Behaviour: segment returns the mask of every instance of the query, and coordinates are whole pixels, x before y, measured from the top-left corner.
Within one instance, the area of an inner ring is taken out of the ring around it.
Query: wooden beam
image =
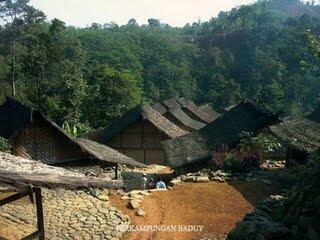
[[[37,219],[37,223],[39,234],[39,240],[44,240],[45,238],[44,220],[43,208],[42,201],[41,189],[39,188],[34,188],[33,190],[35,194],[36,202]]]
[[[4,205],[20,199],[24,197],[29,195],[31,193],[28,191],[24,191],[26,192],[20,192],[10,196],[4,199],[0,200],[0,206],[3,206]]]
[[[22,240],[31,240],[39,238],[40,234],[40,232],[38,231],[35,232],[21,239]]]

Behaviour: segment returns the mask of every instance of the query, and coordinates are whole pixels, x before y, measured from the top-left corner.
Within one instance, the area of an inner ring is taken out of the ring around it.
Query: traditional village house
[[[286,118],[280,123],[276,125],[270,127],[271,132],[284,142],[286,146],[286,165],[289,167],[298,164],[302,164],[306,163],[309,156],[312,153],[320,147],[320,124],[314,121],[304,118]]]
[[[214,121],[198,131],[184,136],[163,142],[163,149],[164,149],[168,165],[174,168],[180,168],[186,166],[199,166],[201,161],[205,163],[211,156],[214,150],[215,150],[223,144],[231,147],[238,143],[240,139],[240,132],[250,132],[255,133],[265,128],[278,120],[277,116],[270,112],[261,109],[253,103],[244,101],[222,115]]]
[[[142,105],[133,109],[128,112],[118,120],[115,121],[102,131],[99,137],[99,142],[111,147],[128,156],[133,158],[138,161],[145,164],[153,164],[166,165],[164,154],[160,143],[164,140],[175,138],[187,134],[187,131],[183,130],[167,119],[149,105]]]
[[[53,165],[79,161],[89,165],[99,165],[104,167],[115,166],[116,176],[117,177],[118,164],[125,164],[130,166],[143,167],[144,165],[104,145],[85,139],[73,138],[68,135],[59,127],[54,123],[46,118],[39,112],[11,98],[7,98],[4,104],[0,108],[0,135],[10,141],[14,155],[36,160],[40,161],[44,163]]]

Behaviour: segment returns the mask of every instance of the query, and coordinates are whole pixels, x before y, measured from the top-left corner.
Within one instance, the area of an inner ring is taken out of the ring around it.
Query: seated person
[[[161,178],[158,178],[155,186],[156,189],[166,189],[166,185],[162,180]]]

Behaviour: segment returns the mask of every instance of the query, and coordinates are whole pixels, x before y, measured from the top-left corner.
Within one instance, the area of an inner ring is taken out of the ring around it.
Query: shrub
[[[0,137],[0,151],[4,152],[11,153],[11,147],[8,140],[2,137]]]
[[[240,142],[234,149],[230,149],[224,145],[220,146],[213,154],[210,164],[215,169],[221,169],[234,172],[245,172],[260,167],[264,160],[263,157],[263,153],[274,148],[271,148],[277,145],[272,142],[267,137],[262,135],[255,137],[253,137],[251,133],[242,133]]]
[[[211,166],[215,169],[222,169],[227,171],[238,172],[244,172],[249,171],[255,168],[259,168],[263,160],[261,152],[257,150],[248,148],[247,149],[241,148],[235,148],[237,149],[227,150],[221,150],[215,151],[210,162]]]

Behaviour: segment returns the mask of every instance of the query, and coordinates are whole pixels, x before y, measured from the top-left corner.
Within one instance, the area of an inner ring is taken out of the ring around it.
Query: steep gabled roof
[[[170,114],[175,120],[186,127],[192,131],[193,130],[198,130],[204,127],[206,125],[191,118],[180,108],[175,108],[173,109],[169,109],[167,113],[165,114]]]
[[[90,153],[90,155],[97,159],[101,161],[105,161],[113,163],[125,164],[130,166],[141,167],[145,167],[147,166],[143,164],[138,162],[127,156],[107,146],[88,139],[78,138],[74,138],[74,141],[78,143],[82,148],[84,150],[89,153]]]
[[[0,136],[1,136],[8,139],[12,136],[13,136],[15,132],[19,131],[25,127],[26,125],[32,121],[33,113],[32,109],[11,98],[7,97],[6,100],[3,105],[0,106]]]
[[[168,109],[180,108],[182,107],[178,100],[179,99],[171,98],[173,99],[169,99],[162,102],[163,105]]]
[[[152,108],[153,108],[161,114],[163,115],[163,114],[167,112],[167,108],[161,103],[157,103],[153,105]]]
[[[92,177],[88,177],[82,174],[76,173],[57,167],[50,166],[42,163],[41,162],[14,156],[7,153],[0,152],[0,183],[14,187],[12,188],[24,189],[28,187],[62,188],[71,189],[95,187],[102,188],[113,188],[115,189],[124,187],[122,181],[116,180],[109,180]]]
[[[318,123],[320,123],[320,106],[318,106],[314,111],[306,116],[307,119],[314,121]]]
[[[106,128],[102,131],[101,138],[98,142],[104,143],[111,139],[112,137],[117,135],[123,130],[132,124],[138,121],[142,120],[146,120],[153,124],[159,131],[167,135],[168,137],[173,138],[181,136],[186,134],[189,132],[184,131],[164,117],[158,112],[149,105],[144,105],[136,107],[128,112],[118,120],[113,122]]]
[[[104,145],[93,142],[94,141],[73,138],[64,132],[58,125],[46,118],[38,111],[36,111],[29,107],[12,98],[7,98],[5,103],[0,107],[0,136],[8,139],[23,129],[36,118],[41,119],[47,123],[50,126],[58,133],[60,137],[65,139],[76,146],[80,149],[90,157],[103,161],[114,163],[126,164],[130,166],[143,167],[144,165],[120,153],[115,150],[108,147]],[[58,163],[62,163],[61,161]]]
[[[214,150],[222,144],[232,146],[238,142],[240,133],[244,131],[254,133],[271,124],[278,120],[277,116],[270,112],[261,109],[253,103],[244,101],[218,118],[214,121],[198,131],[175,139],[164,141],[163,145],[168,165],[172,167],[179,167],[202,160],[209,158]]]
[[[210,123],[216,119],[219,115],[215,116],[213,116],[202,110],[193,102],[184,98],[179,98],[178,101],[182,107],[183,110],[192,118],[196,120],[201,121],[204,123]]]
[[[273,133],[282,140],[287,143],[299,150],[307,153],[311,153],[320,147],[320,124],[316,122],[309,120],[305,118],[286,118],[280,123],[276,125],[270,127],[271,132]]]
[[[219,117],[221,115],[213,109],[210,105],[211,104],[203,104],[205,105],[201,105],[199,108],[200,110],[205,112],[210,115],[215,119]]]
[[[233,104],[231,105],[230,105],[224,108],[223,111],[226,112],[230,111],[232,109],[237,106],[237,104]]]

